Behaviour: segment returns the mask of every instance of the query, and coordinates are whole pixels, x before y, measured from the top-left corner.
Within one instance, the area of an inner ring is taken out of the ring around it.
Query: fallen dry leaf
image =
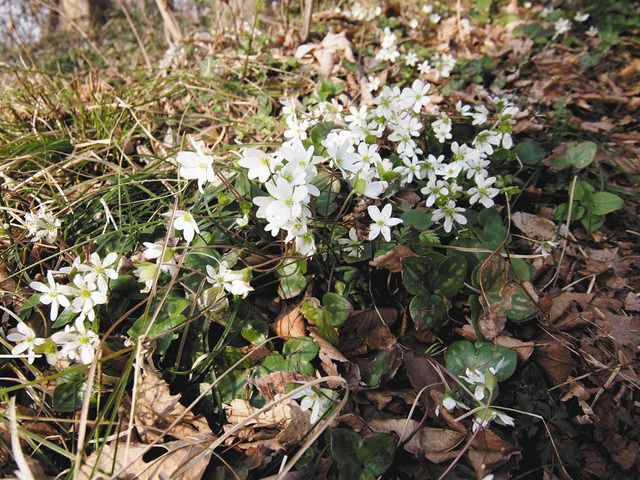
[[[311,379],[309,376],[293,372],[285,371],[276,371],[260,377],[248,380],[249,383],[257,387],[262,395],[269,400],[273,400],[277,394],[284,394],[287,385],[296,382],[301,383],[305,383]]]
[[[556,237],[556,224],[552,221],[539,216],[523,212],[515,212],[511,217],[515,226],[528,237],[539,240],[544,240],[553,241]]]
[[[556,384],[563,383],[573,373],[574,367],[574,362],[569,349],[558,340],[549,335],[544,335],[537,340],[535,349],[536,353],[535,357],[537,362],[543,368]]]
[[[149,449],[146,444],[133,443],[129,445],[128,455],[125,455],[125,447],[124,443],[113,442],[94,452],[83,463],[78,477],[82,480],[94,480],[107,479],[114,473],[124,469],[117,478],[143,480],[156,480],[162,478],[178,478],[182,480],[199,480],[209,464],[211,453],[206,454],[185,472],[176,477],[171,475],[181,468],[185,463],[201,453],[216,439],[209,435],[198,435],[193,437],[154,446],[154,453],[164,450],[159,457],[146,461],[144,453]]]
[[[146,442],[156,441],[162,434],[176,419],[181,418],[180,422],[166,433],[177,438],[182,438],[198,434],[212,434],[211,430],[206,420],[200,415],[195,415],[179,403],[181,395],[171,395],[167,384],[163,379],[159,378],[158,374],[152,366],[144,363],[138,390],[137,402],[135,406],[134,417],[134,424],[141,439]]]
[[[414,420],[396,419],[374,419],[369,422],[369,427],[376,432],[385,433],[393,433],[398,435],[400,443],[405,442],[415,430],[415,434],[404,444],[404,448],[411,453],[425,456],[432,453],[439,453],[451,450],[461,443],[465,439],[465,434],[454,430],[425,427],[418,428],[419,422]]]
[[[304,318],[301,312],[301,302],[295,306],[289,309],[285,308],[278,316],[274,322],[273,327],[274,330],[277,335],[285,340],[294,337],[301,337],[306,336]]]
[[[288,425],[292,418],[291,408],[286,402],[280,402],[271,409],[261,413],[247,422],[247,425],[254,425],[260,427],[266,427],[283,426]],[[225,406],[225,412],[228,422],[233,425],[237,424],[244,421],[249,417],[255,414],[259,409],[251,405],[248,401],[240,399],[233,399],[231,403]]]
[[[369,264],[374,267],[381,269],[386,269],[392,272],[400,272],[402,269],[402,264],[401,262],[403,258],[416,256],[416,254],[408,247],[399,243],[394,249],[384,254],[373,259]]]

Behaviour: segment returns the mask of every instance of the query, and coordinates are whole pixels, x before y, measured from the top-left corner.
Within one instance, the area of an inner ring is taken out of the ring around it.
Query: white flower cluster
[[[40,293],[39,302],[50,307],[49,317],[52,322],[58,318],[61,307],[76,315],[73,325],[66,325],[64,330],[53,334],[49,340],[37,338],[33,330],[21,321],[18,325],[16,331],[6,337],[17,344],[12,350],[13,356],[26,352],[29,363],[33,362],[35,355],[34,348],[46,343],[53,348],[46,349],[47,359],[52,364],[65,357],[72,361],[80,361],[87,364],[92,362],[99,342],[98,334],[86,328],[85,321],[93,322],[95,318],[95,307],[107,303],[109,280],[118,279],[118,255],[113,252],[106,255],[103,260],[97,253],[92,253],[84,263],[77,257],[71,266],[65,267],[56,272],[48,270],[45,283],[35,281],[30,283],[30,288]],[[66,284],[59,283],[55,278],[55,274],[67,276],[71,281]]]
[[[54,243],[57,237],[58,230],[61,226],[61,221],[55,218],[51,213],[47,211],[45,206],[41,205],[38,211],[34,213],[30,212],[27,213],[24,218],[25,225],[32,242],[43,240],[50,244]]]
[[[346,16],[360,21],[369,21],[373,20],[379,16],[382,12],[382,8],[380,6],[368,8],[360,3],[355,1],[351,7],[352,8],[345,8],[341,9],[338,7],[335,8],[336,13],[341,13]]]
[[[382,39],[381,44],[381,49],[376,53],[375,59],[379,61],[389,61],[393,63],[397,60],[400,55],[397,42],[398,40],[397,36],[387,27],[384,30]]]
[[[491,208],[500,189],[493,187],[497,177],[488,176],[489,157],[496,147],[510,148],[512,144],[511,131],[518,108],[505,99],[494,98],[493,103],[497,111],[495,116],[484,106],[474,108],[460,103],[456,106],[463,116],[471,117],[473,125],[482,126],[491,120],[493,126],[481,131],[469,145],[451,142],[452,159],[445,160],[445,156],[425,155],[418,141],[423,134],[422,112],[431,104],[429,84],[416,79],[409,88],[384,87],[371,106],[351,107],[345,115],[340,104],[323,102],[321,108],[314,107],[302,121],[291,108],[286,118],[288,140],[275,152],[269,154],[253,148],[243,150],[239,165],[247,170],[248,178],[262,184],[268,195],[253,199],[258,208],[256,216],[267,221],[266,230],[275,236],[283,229],[286,234],[284,241],[294,243],[296,251],[303,255],[312,255],[316,250],[315,240],[310,228],[312,213],[311,202],[321,194],[314,182],[320,170],[337,173],[349,187],[352,194],[374,200],[415,182],[426,197],[425,207],[433,207],[432,219],[442,223],[445,232],[451,232],[455,224],[466,225],[465,209],[458,202],[466,196],[470,205],[479,204],[486,208]],[[391,228],[401,223],[401,219],[393,218],[391,203],[381,207],[372,205],[367,208],[371,221],[368,239],[373,240],[380,235],[388,242],[391,238]],[[343,127],[332,129],[321,143],[325,149],[322,156],[314,155],[314,146],[305,147],[302,142],[307,138],[307,130],[318,122],[331,120]],[[452,138],[452,125],[449,117],[442,115],[430,124],[433,135],[442,143]],[[354,257],[362,251],[356,247],[357,232],[352,228],[348,237],[339,241]]]

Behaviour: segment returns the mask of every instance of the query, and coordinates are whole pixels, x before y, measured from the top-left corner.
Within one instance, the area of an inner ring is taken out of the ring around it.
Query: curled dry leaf
[[[402,264],[401,262],[403,258],[416,256],[416,254],[408,247],[399,243],[394,249],[384,254],[373,259],[369,264],[374,267],[381,269],[386,269],[392,272],[400,272],[402,269]]]
[[[278,316],[274,322],[273,327],[276,334],[285,340],[294,337],[302,337],[306,335],[304,322],[304,318],[301,312],[301,302],[299,304],[289,309],[285,308]]]
[[[564,382],[573,373],[574,367],[574,362],[570,352],[567,346],[563,345],[560,340],[549,335],[544,335],[536,341],[536,354],[535,358],[539,365],[543,368],[556,384]]]
[[[535,215],[523,212],[515,212],[512,216],[512,221],[517,228],[528,237],[539,240],[552,241],[556,239],[556,226],[554,222],[545,218]]]
[[[507,462],[512,456],[520,454],[519,450],[490,430],[486,429],[480,432],[474,440],[468,455],[470,461],[478,478],[483,478],[491,473],[493,470]]]
[[[374,419],[369,422],[369,427],[376,432],[385,433],[393,433],[398,435],[400,444],[405,441],[404,448],[411,453],[418,455],[422,455],[428,458],[430,454],[446,452],[451,450],[461,443],[465,439],[465,434],[454,430],[425,427],[419,427],[419,422],[409,419]],[[409,440],[409,435],[415,433]]]
[[[288,425],[292,418],[291,408],[286,402],[280,402],[271,409],[259,414],[246,423],[249,425],[253,425],[261,427],[266,427],[283,426]],[[259,409],[251,405],[248,401],[240,399],[233,399],[230,404],[225,406],[225,413],[230,424],[235,425],[245,420],[256,413]]]
[[[318,62],[321,75],[325,77],[330,77],[334,69],[335,65],[340,63],[340,58],[345,58],[351,62],[355,61],[351,47],[351,45],[344,32],[338,33],[329,32],[325,37],[320,44],[308,44],[300,45],[296,50],[295,57],[300,60],[311,53]]]
[[[398,311],[393,308],[381,308],[354,312],[342,328],[340,334],[340,351],[348,357],[365,353],[370,350],[385,349],[396,343],[396,338],[391,332],[388,326],[392,324],[397,318]]]
[[[206,420],[200,415],[196,416],[185,408],[179,401],[181,397],[180,395],[171,395],[167,383],[159,377],[152,365],[144,364],[138,391],[138,395],[134,413],[134,423],[141,439],[146,442],[156,441],[162,434],[176,419],[181,418],[180,422],[166,433],[177,438],[182,438],[198,434],[212,434],[211,430]]]
[[[210,462],[211,452],[203,453],[215,438],[210,435],[203,434],[180,440],[154,446],[154,453],[164,450],[159,456],[145,461],[148,446],[144,444],[131,443],[127,451],[124,443],[113,442],[94,452],[83,462],[79,476],[80,480],[94,480],[110,478],[113,473],[123,470],[116,478],[121,478],[141,480],[156,480],[160,478],[179,478],[183,480],[199,480]],[[178,470],[187,462],[199,455],[203,456],[184,473],[179,474]]]
[[[249,379],[248,382],[256,387],[265,398],[272,400],[279,394],[284,394],[287,385],[295,382],[304,383],[312,379],[309,376],[293,372],[285,371],[277,371],[257,378]]]

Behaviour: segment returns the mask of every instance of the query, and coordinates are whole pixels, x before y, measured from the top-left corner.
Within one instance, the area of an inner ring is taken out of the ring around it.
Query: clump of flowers
[[[24,220],[27,230],[32,242],[35,242],[43,240],[50,244],[54,243],[58,234],[58,229],[62,226],[61,221],[53,216],[53,214],[48,211],[44,205],[41,205],[36,213],[29,212],[25,215]]]

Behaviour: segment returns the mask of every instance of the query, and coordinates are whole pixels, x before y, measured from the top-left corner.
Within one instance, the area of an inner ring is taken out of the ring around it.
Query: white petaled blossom
[[[381,234],[387,242],[391,241],[391,232],[390,228],[403,222],[401,219],[392,217],[392,208],[391,204],[387,204],[381,210],[376,206],[369,206],[367,209],[369,216],[373,222],[370,227],[368,240],[373,240]]]
[[[174,215],[173,211],[166,212],[162,215],[169,218],[173,217],[173,228],[178,231],[181,231],[185,241],[190,242],[192,241],[196,233],[200,233],[197,223],[189,211],[181,210],[176,210]]]
[[[84,276],[78,274],[73,277],[71,288],[73,288],[73,299],[71,302],[71,308],[73,312],[80,314],[78,318],[80,321],[86,318],[90,321],[95,320],[95,313],[94,308],[98,305],[107,303],[107,294],[106,290],[100,289],[96,282],[88,279]]]
[[[419,72],[426,75],[427,74],[432,70],[431,66],[428,60],[425,60],[419,64],[417,68]]]
[[[324,393],[324,389],[318,389],[309,387],[292,396],[291,399],[302,399],[300,403],[300,408],[303,412],[311,410],[310,423],[315,424],[319,418],[327,413],[333,404],[332,400],[326,395]]]
[[[370,92],[372,92],[376,91],[380,88],[381,82],[380,78],[375,76],[369,76],[368,79],[368,88]]]
[[[567,32],[571,29],[571,21],[568,19],[562,18],[560,18],[554,22],[554,26],[555,34],[553,35],[557,36],[561,35]]]
[[[487,394],[488,375],[476,369],[467,368],[465,371],[465,375],[460,375],[459,377],[466,382],[473,386],[475,385],[474,393],[474,397],[478,402],[482,402],[485,398]],[[494,376],[495,376],[505,363],[505,360],[503,356],[498,362],[495,367],[490,367],[487,372]]]
[[[251,148],[246,148],[243,152],[243,157],[238,161],[239,165],[248,170],[247,175],[249,179],[256,179],[261,183],[265,183],[275,171],[276,167],[280,164],[280,160],[257,149]]]
[[[504,426],[515,426],[514,419],[508,415],[492,408],[484,409],[486,408],[480,408],[475,414],[472,429],[474,433],[479,429],[486,429],[492,421]]]
[[[91,364],[94,360],[97,349],[100,343],[99,335],[92,331],[85,328],[84,321],[75,321],[74,325],[67,325],[64,330],[55,333],[51,336],[51,340],[61,347],[59,354],[60,357],[65,357],[75,362],[79,361],[86,365]]]
[[[598,35],[599,33],[599,31],[597,27],[592,25],[589,28],[585,33],[590,37],[594,37]]]
[[[175,252],[174,248],[167,246],[165,249],[163,244],[148,242],[144,242],[143,244],[145,248],[143,255],[145,259],[152,260],[157,259],[158,264],[160,264],[160,270],[173,276],[179,270],[174,258]],[[162,255],[164,249],[164,257]]]
[[[464,226],[467,222],[466,217],[462,213],[466,210],[461,207],[457,207],[453,200],[449,200],[446,205],[435,210],[432,215],[432,220],[437,222],[444,219],[444,229],[448,234],[452,230],[454,222]]]
[[[497,179],[494,177],[484,178],[478,175],[475,178],[476,186],[469,189],[467,193],[470,195],[469,203],[472,205],[479,202],[486,208],[490,208],[496,203],[492,200],[500,191],[492,186]]]
[[[348,238],[342,238],[338,239],[338,243],[343,246],[343,250],[346,254],[348,256],[359,258],[364,249],[362,242],[358,238],[356,230],[353,226],[348,233]]]
[[[114,280],[118,278],[117,265],[118,255],[114,252],[107,254],[102,261],[100,257],[95,251],[90,256],[87,262],[78,265],[78,270],[85,273],[84,277],[87,281],[96,282],[100,291],[106,291],[108,287],[107,283],[109,279]]]
[[[405,54],[404,61],[405,65],[410,66],[415,66],[418,60],[418,58],[417,54],[413,51],[410,51]]]
[[[573,18],[574,18],[574,21],[581,23],[585,22],[590,16],[590,13],[576,12]]]
[[[207,182],[214,183],[217,178],[213,169],[213,156],[203,153],[204,142],[200,141],[194,141],[192,138],[191,143],[196,152],[185,151],[179,152],[176,156],[176,162],[180,165],[179,172],[180,176],[188,180],[197,180],[198,189],[202,192],[204,184]]]
[[[536,250],[537,252],[541,253],[543,257],[546,257],[550,255],[557,246],[558,244],[559,243],[547,240],[546,241],[542,241],[538,246]]]
[[[24,322],[20,321],[15,330],[7,335],[7,340],[17,344],[11,350],[11,355],[24,355],[26,353],[28,363],[32,364],[34,362],[36,355],[34,348],[43,344],[45,340],[37,337],[33,329],[28,326]]]
[[[469,411],[469,407],[463,403],[455,399],[451,391],[446,391],[436,408],[435,413],[438,417],[440,410],[440,406],[451,413],[455,408],[461,408]]]
[[[248,282],[244,280],[245,275],[243,272],[233,271],[228,267],[228,262],[224,261],[220,261],[217,271],[213,266],[209,265],[206,266],[207,276],[207,281],[214,286],[218,286],[233,294],[245,298],[253,289]]]
[[[55,281],[52,271],[47,271],[47,283],[37,282],[31,282],[29,286],[34,290],[41,293],[39,300],[43,305],[50,305],[50,320],[53,321],[57,318],[60,306],[64,308],[70,305],[69,297],[74,295],[75,290],[65,285],[61,285]]]
[[[57,239],[58,230],[61,226],[61,221],[55,218],[51,213],[46,210],[44,206],[40,206],[39,210],[35,213],[27,213],[24,219],[28,234],[32,239],[31,241],[35,242],[40,240],[44,240],[51,244]]]

